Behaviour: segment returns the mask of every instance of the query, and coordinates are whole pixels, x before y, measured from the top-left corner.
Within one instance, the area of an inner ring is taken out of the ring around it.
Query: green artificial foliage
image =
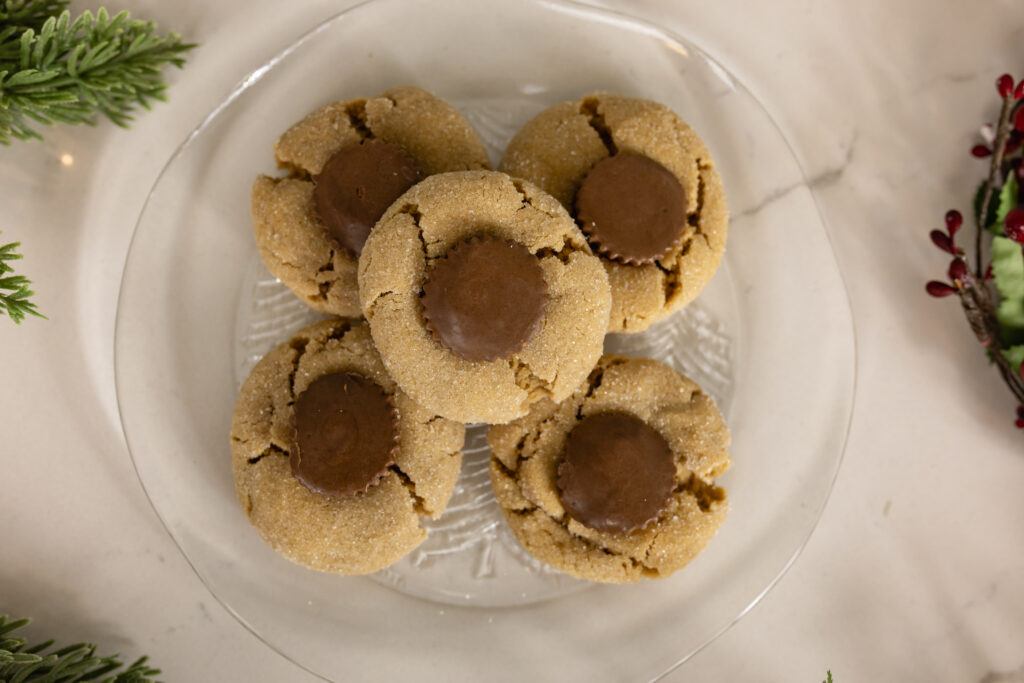
[[[1019,374],[1021,373],[1021,368],[1024,363],[1024,344],[1021,344],[1010,347],[1003,352],[1005,356],[1010,363],[1014,371]]]
[[[62,123],[92,125],[100,113],[121,127],[127,126],[137,105],[148,109],[153,100],[164,100],[166,87],[161,69],[168,64],[183,67],[185,53],[195,45],[183,43],[177,34],[157,35],[155,23],[133,20],[127,11],[112,16],[102,7],[94,15],[87,11],[73,20],[67,8],[70,0],[0,0],[0,145],[9,145],[13,139],[43,139],[37,128]],[[43,317],[28,299],[33,295],[28,278],[14,274],[9,262],[22,257],[16,252],[19,242],[0,245],[0,316],[5,314],[18,324],[28,315]]]
[[[24,638],[14,637],[13,632],[26,625],[31,620],[23,619],[9,621],[7,616],[0,614],[0,683],[70,683],[74,681],[94,681],[98,683],[145,683],[153,681],[151,677],[160,674],[159,670],[146,665],[147,657],[142,657],[128,666],[118,660],[117,655],[99,657],[95,655],[96,646],[82,643],[53,649],[54,641],[50,640],[30,646]]]
[[[49,17],[57,15],[68,7],[70,0],[9,0],[0,3],[0,25],[7,26],[18,26],[24,28],[31,28],[38,31]]]
[[[183,55],[195,45],[183,43],[177,33],[159,36],[153,23],[132,19],[125,10],[111,17],[103,7],[94,15],[87,11],[72,21],[64,0],[0,0],[0,144],[9,145],[12,139],[42,138],[36,127],[56,123],[93,124],[97,114],[102,114],[119,126],[126,127],[135,108],[141,106],[148,109],[153,100],[165,100],[162,69],[167,63],[181,68],[185,62]]]
[[[28,300],[35,293],[29,289],[30,281],[23,276],[13,274],[13,269],[9,262],[23,257],[16,250],[20,243],[15,242],[0,246],[0,314],[6,314],[16,323],[20,323],[24,318],[26,314],[43,317],[37,310],[35,304]]]
[[[1004,235],[1004,223],[1008,214],[1017,204],[1019,188],[1015,175],[1009,175],[999,192],[993,192],[989,212],[989,219],[986,229],[994,235],[999,236]],[[979,188],[980,192],[984,188]]]
[[[1010,345],[1024,343],[1024,252],[1021,245],[1006,237],[993,237],[991,247],[991,263],[993,279],[1000,296],[1000,300],[996,311],[1004,342]]]

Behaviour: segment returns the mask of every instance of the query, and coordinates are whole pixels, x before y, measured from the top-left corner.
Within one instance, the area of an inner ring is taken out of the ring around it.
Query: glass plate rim
[[[834,489],[846,452],[855,414],[859,373],[859,344],[847,280],[836,253],[832,230],[821,208],[821,202],[790,137],[769,108],[734,70],[727,68],[697,40],[688,35],[654,23],[650,20],[623,11],[578,0],[518,0],[547,9],[585,15],[589,18],[621,25],[648,35],[666,38],[677,45],[691,45],[713,69],[728,76],[730,82],[746,91],[762,110],[784,144],[796,165],[800,180],[796,187],[806,187],[826,238],[842,291],[844,318],[849,320],[852,335],[849,360],[851,372],[850,391],[843,402],[847,422],[842,428],[841,440],[824,495],[814,514],[814,520],[796,547],[774,576],[747,604],[702,644],[650,679],[652,682],[662,680],[717,640],[757,606],[789,571],[799,558],[817,529]],[[286,660],[321,680],[329,680],[271,643],[230,604],[215,591],[171,530],[143,480],[125,423],[118,357],[118,344],[122,319],[121,307],[127,281],[127,271],[143,219],[162,180],[175,162],[219,115],[279,64],[322,32],[347,15],[369,6],[402,0],[361,0],[324,18],[266,61],[250,70],[232,85],[223,99],[206,114],[176,147],[162,167],[147,193],[132,230],[119,286],[115,313],[113,363],[118,416],[131,463],[143,493],[167,534],[208,593],[241,625],[260,642]]]

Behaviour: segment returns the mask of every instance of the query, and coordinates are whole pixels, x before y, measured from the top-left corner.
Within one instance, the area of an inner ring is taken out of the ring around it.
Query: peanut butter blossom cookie
[[[490,428],[487,439],[492,451],[490,472],[496,498],[515,536],[531,554],[551,566],[579,578],[613,584],[667,576],[686,565],[704,549],[726,516],[728,505],[725,491],[714,482],[730,466],[728,429],[714,403],[696,384],[658,361],[603,355],[588,378],[565,402],[539,401],[524,418]]]
[[[560,402],[584,380],[600,356],[611,302],[606,273],[576,225],[558,202],[529,183],[496,172],[472,171],[434,175],[413,187],[390,207],[368,237],[359,262],[359,291],[363,309],[384,364],[403,390],[431,411],[458,422],[503,423],[525,414],[533,403],[544,398]]]
[[[274,550],[295,563],[321,571],[342,574],[364,574],[385,568],[412,550],[426,538],[420,517],[440,517],[451,495],[460,469],[464,427],[430,413],[403,392],[385,370],[365,324],[334,318],[306,328],[267,354],[252,371],[242,388],[235,407],[231,432],[232,463],[237,496],[252,525]]]
[[[308,305],[319,311],[344,316],[361,316],[356,283],[357,261],[368,233],[393,200],[425,176],[441,172],[490,168],[486,150],[465,119],[450,104],[414,86],[389,89],[375,98],[335,102],[318,109],[286,131],[273,146],[278,166],[290,173],[284,178],[258,177],[252,189],[251,207],[256,244],[268,269]]]
[[[725,248],[728,216],[722,181],[703,142],[681,118],[665,106],[646,100],[597,92],[578,101],[551,106],[526,124],[510,142],[499,167],[504,172],[530,181],[555,197],[575,218],[608,271],[613,301],[609,327],[610,332],[639,332],[693,300],[714,274]]]

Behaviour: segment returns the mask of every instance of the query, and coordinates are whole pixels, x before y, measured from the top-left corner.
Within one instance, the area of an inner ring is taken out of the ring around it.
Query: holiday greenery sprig
[[[8,0],[0,4],[0,23],[6,25],[19,26],[38,30],[49,17],[59,14],[69,4],[68,0]]]
[[[160,674],[159,670],[146,665],[148,657],[142,657],[126,667],[116,655],[96,657],[94,645],[82,643],[59,648],[48,652],[55,643],[51,640],[29,646],[25,638],[14,637],[13,632],[29,623],[28,619],[8,621],[8,616],[0,615],[0,683],[70,683],[74,681],[97,681],[103,683],[146,683],[152,681],[150,677]]]
[[[5,313],[16,323],[20,323],[27,314],[45,318],[36,308],[35,304],[28,300],[35,293],[29,289],[31,282],[22,275],[13,275],[13,269],[9,262],[23,257],[16,250],[20,243],[16,242],[0,246],[0,315]]]
[[[974,267],[969,266],[971,257],[956,242],[955,236],[963,224],[963,215],[955,209],[947,212],[945,218],[946,231],[934,230],[929,234],[933,243],[953,257],[947,271],[949,281],[929,281],[925,290],[933,297],[958,296],[968,323],[1018,402],[1016,427],[1024,429],[1024,284],[1024,154],[1024,80],[1016,84],[1008,73],[997,78],[996,88],[1002,101],[998,124],[981,129],[986,144],[975,144],[970,152],[977,158],[991,158],[987,178],[981,182],[975,194],[974,205],[975,228],[973,257]],[[990,233],[987,257],[983,237]]]
[[[183,43],[177,34],[157,35],[154,23],[130,19],[128,12],[121,12],[111,17],[103,7],[93,16],[88,10],[73,21],[67,9],[68,0],[0,0],[0,144],[8,145],[12,139],[42,138],[33,124],[51,125],[55,123],[93,124],[97,114],[103,114],[119,126],[127,126],[136,105],[148,108],[153,100],[162,100],[167,86],[162,77],[162,67],[169,63],[181,68],[184,64],[183,54],[195,45]]]
[[[43,138],[35,127],[60,123],[92,125],[99,113],[126,128],[137,105],[148,109],[153,100],[165,100],[162,68],[169,63],[180,68],[184,65],[184,53],[193,48],[173,32],[164,37],[156,34],[154,23],[134,20],[124,11],[112,17],[101,7],[94,17],[88,10],[73,20],[67,10],[70,0],[0,0],[0,145],[9,145],[13,139]],[[28,314],[43,317],[28,299],[33,293],[25,276],[14,275],[8,262],[20,258],[17,242],[0,245],[0,316],[6,314],[17,324]]]

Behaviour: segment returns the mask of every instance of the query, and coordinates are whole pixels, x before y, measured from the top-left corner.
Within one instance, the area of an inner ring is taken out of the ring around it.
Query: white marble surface
[[[984,170],[966,155],[978,123],[994,113],[994,77],[1006,70],[1023,77],[1024,6],[1019,0],[777,1],[772,3],[623,0],[604,3],[654,21],[695,39],[744,79],[788,133],[818,193],[849,288],[858,335],[858,397],[845,459],[822,522],[793,568],[750,614],[672,675],[669,680],[819,681],[830,668],[838,681],[1024,681],[1024,433],[1012,426],[1014,404],[972,339],[954,302],[929,300],[922,283],[942,273],[945,263],[926,238],[950,206],[967,207],[973,184]],[[172,73],[171,102],[143,115],[128,133],[103,122],[94,129],[53,129],[46,141],[0,149],[0,241],[20,240],[25,257],[18,269],[33,278],[47,322],[30,320],[18,328],[1,320],[0,449],[0,612],[37,617],[33,632],[68,640],[91,640],[128,657],[148,652],[169,681],[306,681],[314,679],[260,643],[209,595],[172,542],[143,495],[121,436],[113,387],[112,344],[118,284],[134,220],[156,175],[176,145],[240,76],[346,3],[315,0],[289,2],[116,0],[107,7],[130,9],[202,43],[184,72]]]

